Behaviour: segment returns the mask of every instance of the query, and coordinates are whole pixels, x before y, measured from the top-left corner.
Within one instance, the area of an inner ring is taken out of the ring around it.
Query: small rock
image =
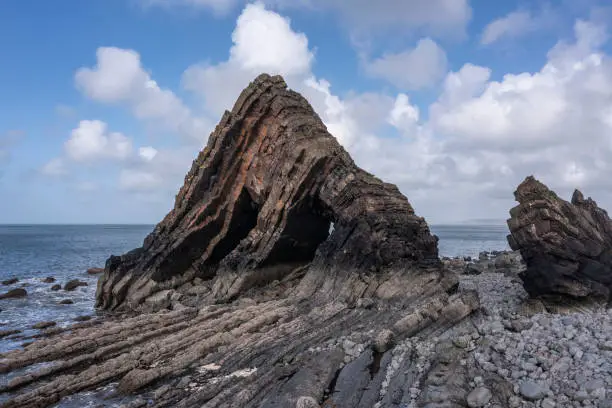
[[[52,327],[56,325],[56,322],[52,321],[44,321],[35,324],[31,327],[34,329],[46,329],[50,327]]]
[[[546,396],[546,391],[543,387],[536,383],[530,380],[526,380],[521,383],[519,387],[519,393],[526,399],[530,401],[534,401],[542,399]]]
[[[468,394],[467,399],[467,403],[469,407],[474,408],[479,407],[483,407],[489,402],[492,397],[492,393],[488,388],[484,387],[477,387]]]
[[[20,280],[17,278],[11,278],[6,280],[5,280],[1,282],[3,286],[4,285],[11,285],[16,283]]]
[[[83,316],[78,316],[74,318],[74,321],[81,322],[88,321],[92,319],[92,316],[86,315],[81,315]]]
[[[22,333],[21,332],[20,330],[0,330],[0,339],[6,337],[10,336],[10,335]]]
[[[74,302],[73,300],[69,299],[64,299],[60,301],[59,304],[66,305],[73,304]]]
[[[26,290],[21,288],[17,288],[9,291],[3,294],[0,294],[0,299],[21,298],[22,298],[28,295]]]
[[[87,286],[89,285],[85,282],[81,281],[77,279],[75,279],[68,282],[64,285],[64,290],[67,291],[73,291],[77,288],[81,286]]]
[[[88,274],[92,275],[99,274],[104,272],[104,268],[97,268],[93,267],[95,268],[89,268],[87,271]]]
[[[386,352],[388,350],[393,346],[394,342],[394,335],[392,331],[388,329],[382,329],[376,337],[374,341],[374,348],[377,352],[382,353]]]
[[[306,396],[302,396],[298,398],[295,408],[319,408],[320,406],[316,400],[312,397]]]
[[[47,277],[40,280],[44,283],[53,283],[57,280],[53,277]]]
[[[576,401],[584,401],[590,398],[587,392],[583,390],[578,390],[574,395],[573,399]]]
[[[51,288],[52,291],[59,291],[61,289],[61,285],[57,284],[55,286],[54,284]]]
[[[545,398],[541,403],[541,408],[554,408],[556,407],[556,403],[551,399],[549,398]]]

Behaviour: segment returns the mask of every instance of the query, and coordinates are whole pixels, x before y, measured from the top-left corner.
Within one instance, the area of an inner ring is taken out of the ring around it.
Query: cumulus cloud
[[[406,93],[392,94],[374,93],[337,95],[330,82],[313,74],[314,53],[304,35],[292,29],[290,21],[258,3],[247,6],[238,18],[228,59],[218,65],[200,64],[187,68],[182,85],[204,98],[208,112],[217,118],[223,109],[230,108],[241,90],[262,70],[283,74],[290,87],[300,92],[309,100],[330,131],[355,159],[357,164],[387,181],[396,183],[412,202],[418,213],[427,217],[430,222],[450,222],[470,219],[503,218],[513,203],[512,191],[523,178],[532,173],[564,194],[574,187],[584,188],[586,193],[612,204],[607,178],[612,167],[612,62],[601,49],[607,39],[605,28],[590,22],[577,21],[573,41],[560,42],[548,52],[546,62],[539,71],[506,75],[495,81],[490,68],[469,63],[443,77],[441,94],[431,106],[419,108]],[[142,147],[137,152],[137,160],[127,161],[120,173],[119,182],[123,190],[139,193],[159,190],[170,199],[179,187],[196,153],[193,147],[176,150]],[[143,78],[150,80],[138,63],[129,68],[134,59],[126,57],[126,65],[103,69],[100,57],[95,72],[124,70],[132,74],[103,76],[109,85],[87,88],[90,95],[98,100],[127,102],[135,112],[144,99],[132,96],[142,93]],[[269,53],[267,46],[278,48],[278,53]]]
[[[217,116],[226,109],[230,109],[242,89],[257,75],[262,72],[285,75],[287,81],[309,75],[315,54],[308,48],[308,41],[305,34],[292,31],[289,19],[266,9],[262,3],[248,4],[239,17],[232,35],[233,44],[230,50],[228,60],[217,65],[199,64],[189,67],[184,74],[182,82],[185,88],[202,96],[208,110]]]
[[[64,146],[67,156],[74,161],[88,161],[108,158],[122,160],[128,158],[132,153],[133,148],[131,140],[124,135],[118,132],[108,132],[108,127],[106,123],[98,120],[81,120],[77,128],[72,130],[70,138],[66,141]]]
[[[416,47],[396,54],[386,54],[379,58],[373,61],[366,62],[366,72],[372,76],[385,79],[399,88],[409,90],[414,90],[434,85],[446,75],[447,67],[447,62],[446,53],[436,42],[429,38],[424,38],[417,43]]]
[[[194,115],[192,111],[170,90],[161,88],[142,67],[139,54],[135,51],[113,47],[102,47],[97,50],[97,63],[95,67],[89,68],[81,68],[76,72],[75,79],[77,87],[88,97],[96,101],[107,103],[120,103],[129,106],[136,117],[143,120],[149,120],[161,124],[170,130],[186,136],[191,139],[200,142],[206,139],[211,128],[210,123]]]
[[[143,147],[139,148],[139,155],[142,159],[146,161],[150,161],[154,159],[158,152],[155,148],[148,146],[150,147]]]

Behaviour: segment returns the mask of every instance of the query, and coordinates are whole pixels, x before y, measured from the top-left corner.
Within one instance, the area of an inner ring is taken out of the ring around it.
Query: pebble
[[[470,392],[467,397],[467,403],[470,408],[484,407],[492,398],[492,394],[490,390],[485,387],[477,387]]]

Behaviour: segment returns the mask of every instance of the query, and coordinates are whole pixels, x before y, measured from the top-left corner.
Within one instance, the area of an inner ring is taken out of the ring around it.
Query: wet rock
[[[88,286],[87,282],[80,281],[79,279],[73,279],[75,280],[71,280],[65,284],[63,289],[66,291],[73,291],[77,288],[83,286]]]
[[[21,288],[16,288],[18,289],[13,289],[3,294],[0,294],[0,299],[10,299],[21,298],[26,297],[28,293],[27,292],[26,290]]]
[[[55,326],[56,326],[56,322],[52,321],[44,321],[35,324],[31,327],[34,329],[40,329],[38,330],[45,329]]]
[[[3,286],[4,285],[11,285],[16,283],[20,281],[19,280],[18,278],[12,278],[5,280],[1,282]]]
[[[19,330],[0,330],[0,339],[3,338],[7,337],[12,335],[21,333],[21,331]]]
[[[41,278],[41,282],[46,283],[53,283],[57,280],[53,277],[49,276],[50,277],[46,277],[42,279]]]
[[[91,275],[93,275],[100,274],[104,272],[104,268],[103,268],[93,267],[95,268],[91,268],[87,269],[87,273]]]
[[[81,315],[83,316],[78,316],[74,318],[74,321],[81,322],[83,322],[88,321],[92,319],[92,316],[86,315]]]
[[[50,289],[53,291],[59,291],[61,289],[61,285],[59,284],[55,284],[57,285],[53,285]]]
[[[74,304],[74,301],[71,299],[64,299],[60,301],[59,300],[59,304],[66,305]]]
[[[612,299],[612,223],[606,211],[600,208],[591,198],[585,199],[580,191],[576,190],[570,203],[564,200],[530,175],[519,185],[514,195],[519,204],[510,211],[511,218],[507,221],[510,231],[508,238],[511,248],[520,251],[527,268],[520,275],[526,290],[532,297],[545,297],[552,300],[597,299]]]

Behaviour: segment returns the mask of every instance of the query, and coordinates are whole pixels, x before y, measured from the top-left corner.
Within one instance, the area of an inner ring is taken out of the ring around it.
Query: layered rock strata
[[[606,211],[598,207],[595,201],[590,198],[586,199],[580,191],[575,191],[570,202],[563,200],[531,175],[520,184],[514,194],[519,205],[510,210],[511,217],[508,221],[510,232],[508,240],[512,249],[519,250],[527,266],[526,270],[520,275],[526,290],[531,296],[546,298],[553,300],[599,299],[610,300],[612,293],[612,223]]]
[[[231,112],[226,112],[209,139],[208,144],[193,163],[171,211],[145,240],[143,247],[119,257],[111,257],[108,261],[97,291],[97,307],[110,310],[139,309],[150,297],[161,291],[175,288],[198,277],[208,282],[210,301],[227,301],[252,288],[281,278],[310,262],[306,276],[295,295],[305,297],[316,296],[325,299],[341,297],[350,300],[375,295],[382,283],[379,278],[385,271],[409,276],[422,266],[431,266],[439,270],[437,238],[431,234],[424,219],[417,216],[408,201],[394,185],[386,183],[357,167],[349,155],[329,132],[307,101],[301,95],[288,89],[282,77],[261,75],[243,91]]]
[[[0,391],[2,408],[45,407],[71,396],[114,383],[119,395],[133,395],[128,407],[342,407],[403,406],[405,400],[423,406],[463,407],[469,390],[468,378],[458,378],[461,363],[467,352],[447,341],[441,347],[438,360],[425,371],[417,359],[416,338],[441,335],[479,309],[478,294],[472,290],[458,291],[458,276],[444,269],[438,257],[436,238],[397,188],[358,168],[301,95],[288,90],[282,78],[261,75],[241,95],[231,113],[227,112],[189,171],[172,210],[145,240],[142,248],[109,259],[97,288],[97,307],[114,313],[103,319],[81,323],[67,331],[56,332],[19,350],[0,355]],[[504,404],[505,390],[490,397]]]

